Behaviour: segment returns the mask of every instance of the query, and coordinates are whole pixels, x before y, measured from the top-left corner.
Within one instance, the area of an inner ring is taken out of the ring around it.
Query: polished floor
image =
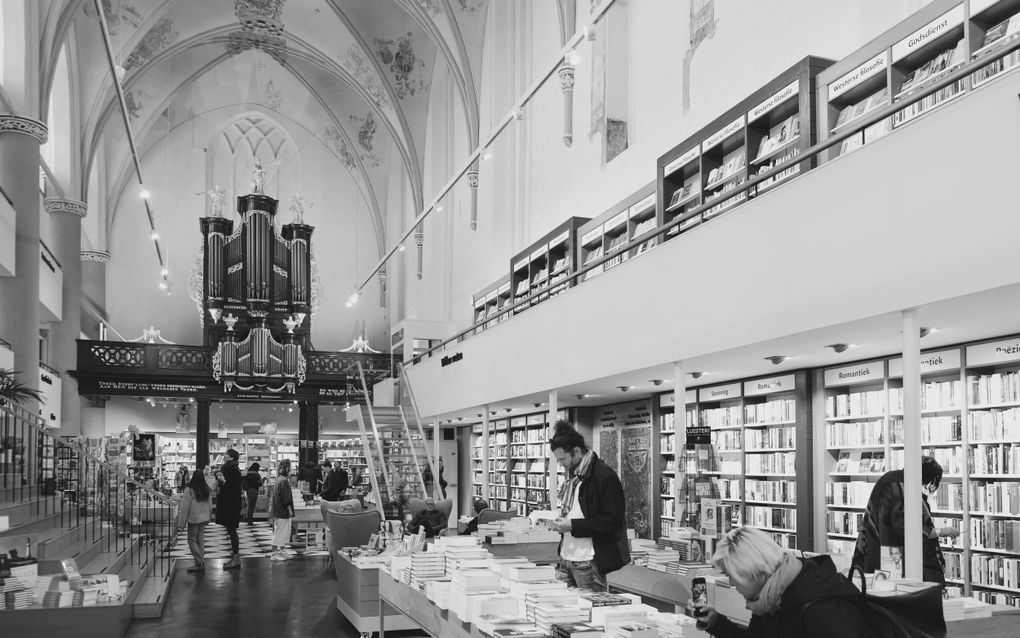
[[[300,557],[287,561],[272,561],[267,558],[243,558],[241,570],[222,571],[223,559],[207,560],[207,571],[197,574],[187,573],[184,569],[191,561],[180,561],[181,567],[175,576],[164,612],[160,619],[134,620],[127,634],[128,638],[146,638],[180,636],[188,638],[264,637],[317,637],[346,638],[360,635],[335,607],[335,582],[326,570],[326,557]],[[405,637],[425,634],[413,632],[391,632],[395,636]]]

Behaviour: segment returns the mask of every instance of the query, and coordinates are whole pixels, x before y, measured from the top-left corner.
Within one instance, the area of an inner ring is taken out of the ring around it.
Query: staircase
[[[6,610],[0,598],[0,623],[6,636],[123,636],[133,618],[161,616],[174,571],[174,562],[165,551],[176,534],[176,504],[164,495],[146,488],[121,469],[101,459],[102,446],[74,437],[60,437],[58,431],[45,429],[39,419],[29,411],[7,405],[0,405],[0,552],[16,551],[19,559],[31,554],[37,561],[34,567],[15,568],[15,577],[19,571],[37,572],[39,578],[63,579],[63,560],[73,559],[82,576],[115,574],[128,585],[122,598],[88,607],[44,608],[40,599],[28,609]],[[30,575],[23,582],[32,586],[36,578]]]
[[[408,421],[409,414],[401,404],[396,407],[384,407],[367,404],[347,408],[347,420],[358,424],[372,486],[375,505],[384,516],[383,505],[395,501],[405,506],[411,498],[426,498],[426,488],[421,470],[428,464],[434,477],[438,475],[435,467],[435,460],[431,458],[425,445],[425,437],[415,412],[410,413],[413,424]],[[370,396],[360,362],[357,367],[366,398]]]

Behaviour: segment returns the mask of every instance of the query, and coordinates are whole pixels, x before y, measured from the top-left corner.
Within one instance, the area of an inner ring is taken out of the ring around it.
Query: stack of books
[[[679,550],[653,550],[648,552],[647,561],[647,568],[662,572],[667,572],[669,562],[678,562],[680,558]]]
[[[551,633],[553,624],[582,622],[590,619],[588,609],[582,607],[576,603],[557,604],[545,603],[536,605],[534,609],[534,622],[536,626],[547,634]]]
[[[576,623],[560,623],[552,625],[552,638],[602,638],[605,634],[602,626],[584,622]]]
[[[529,621],[534,622],[536,614],[536,608],[541,605],[569,605],[577,603],[577,597],[575,593],[565,588],[557,590],[553,589],[535,592],[526,594],[524,599],[525,611],[525,616]]]
[[[50,589],[45,592],[42,602],[43,607],[50,608],[55,608],[72,607],[74,598],[74,591],[69,589],[63,590],[58,590]]]
[[[644,622],[629,622],[607,626],[605,636],[608,638],[660,638],[659,628],[655,625]]]
[[[411,564],[410,569],[406,571],[406,580],[409,585],[424,592],[426,580],[427,581],[445,576],[445,556],[437,552],[414,552],[411,557]]]
[[[31,598],[31,592],[24,582],[18,578],[14,577],[8,577],[4,579],[0,579],[0,608],[7,609],[14,609],[11,602],[17,602],[19,599],[13,596],[26,591]],[[25,596],[23,593],[21,599]]]

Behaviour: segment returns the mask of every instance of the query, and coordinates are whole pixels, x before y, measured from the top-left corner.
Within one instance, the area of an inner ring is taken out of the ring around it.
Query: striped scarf
[[[590,475],[591,467],[595,457],[593,450],[589,449],[577,466],[570,474],[566,481],[560,486],[558,494],[558,499],[561,505],[561,517],[568,517],[574,503],[574,498],[577,492],[577,487],[582,480],[586,479]]]

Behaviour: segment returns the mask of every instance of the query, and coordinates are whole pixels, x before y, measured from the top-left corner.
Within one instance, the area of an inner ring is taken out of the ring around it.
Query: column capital
[[[7,115],[0,115],[0,134],[5,133],[18,133],[28,135],[34,137],[41,144],[47,143],[48,131],[46,124],[41,121],[21,116],[5,114]]]
[[[67,213],[75,215],[81,218],[87,217],[87,205],[84,201],[66,198],[45,198],[42,202],[47,213]]]
[[[105,264],[110,263],[111,255],[108,251],[94,250],[82,250],[80,253],[80,260],[84,262],[96,262]]]

